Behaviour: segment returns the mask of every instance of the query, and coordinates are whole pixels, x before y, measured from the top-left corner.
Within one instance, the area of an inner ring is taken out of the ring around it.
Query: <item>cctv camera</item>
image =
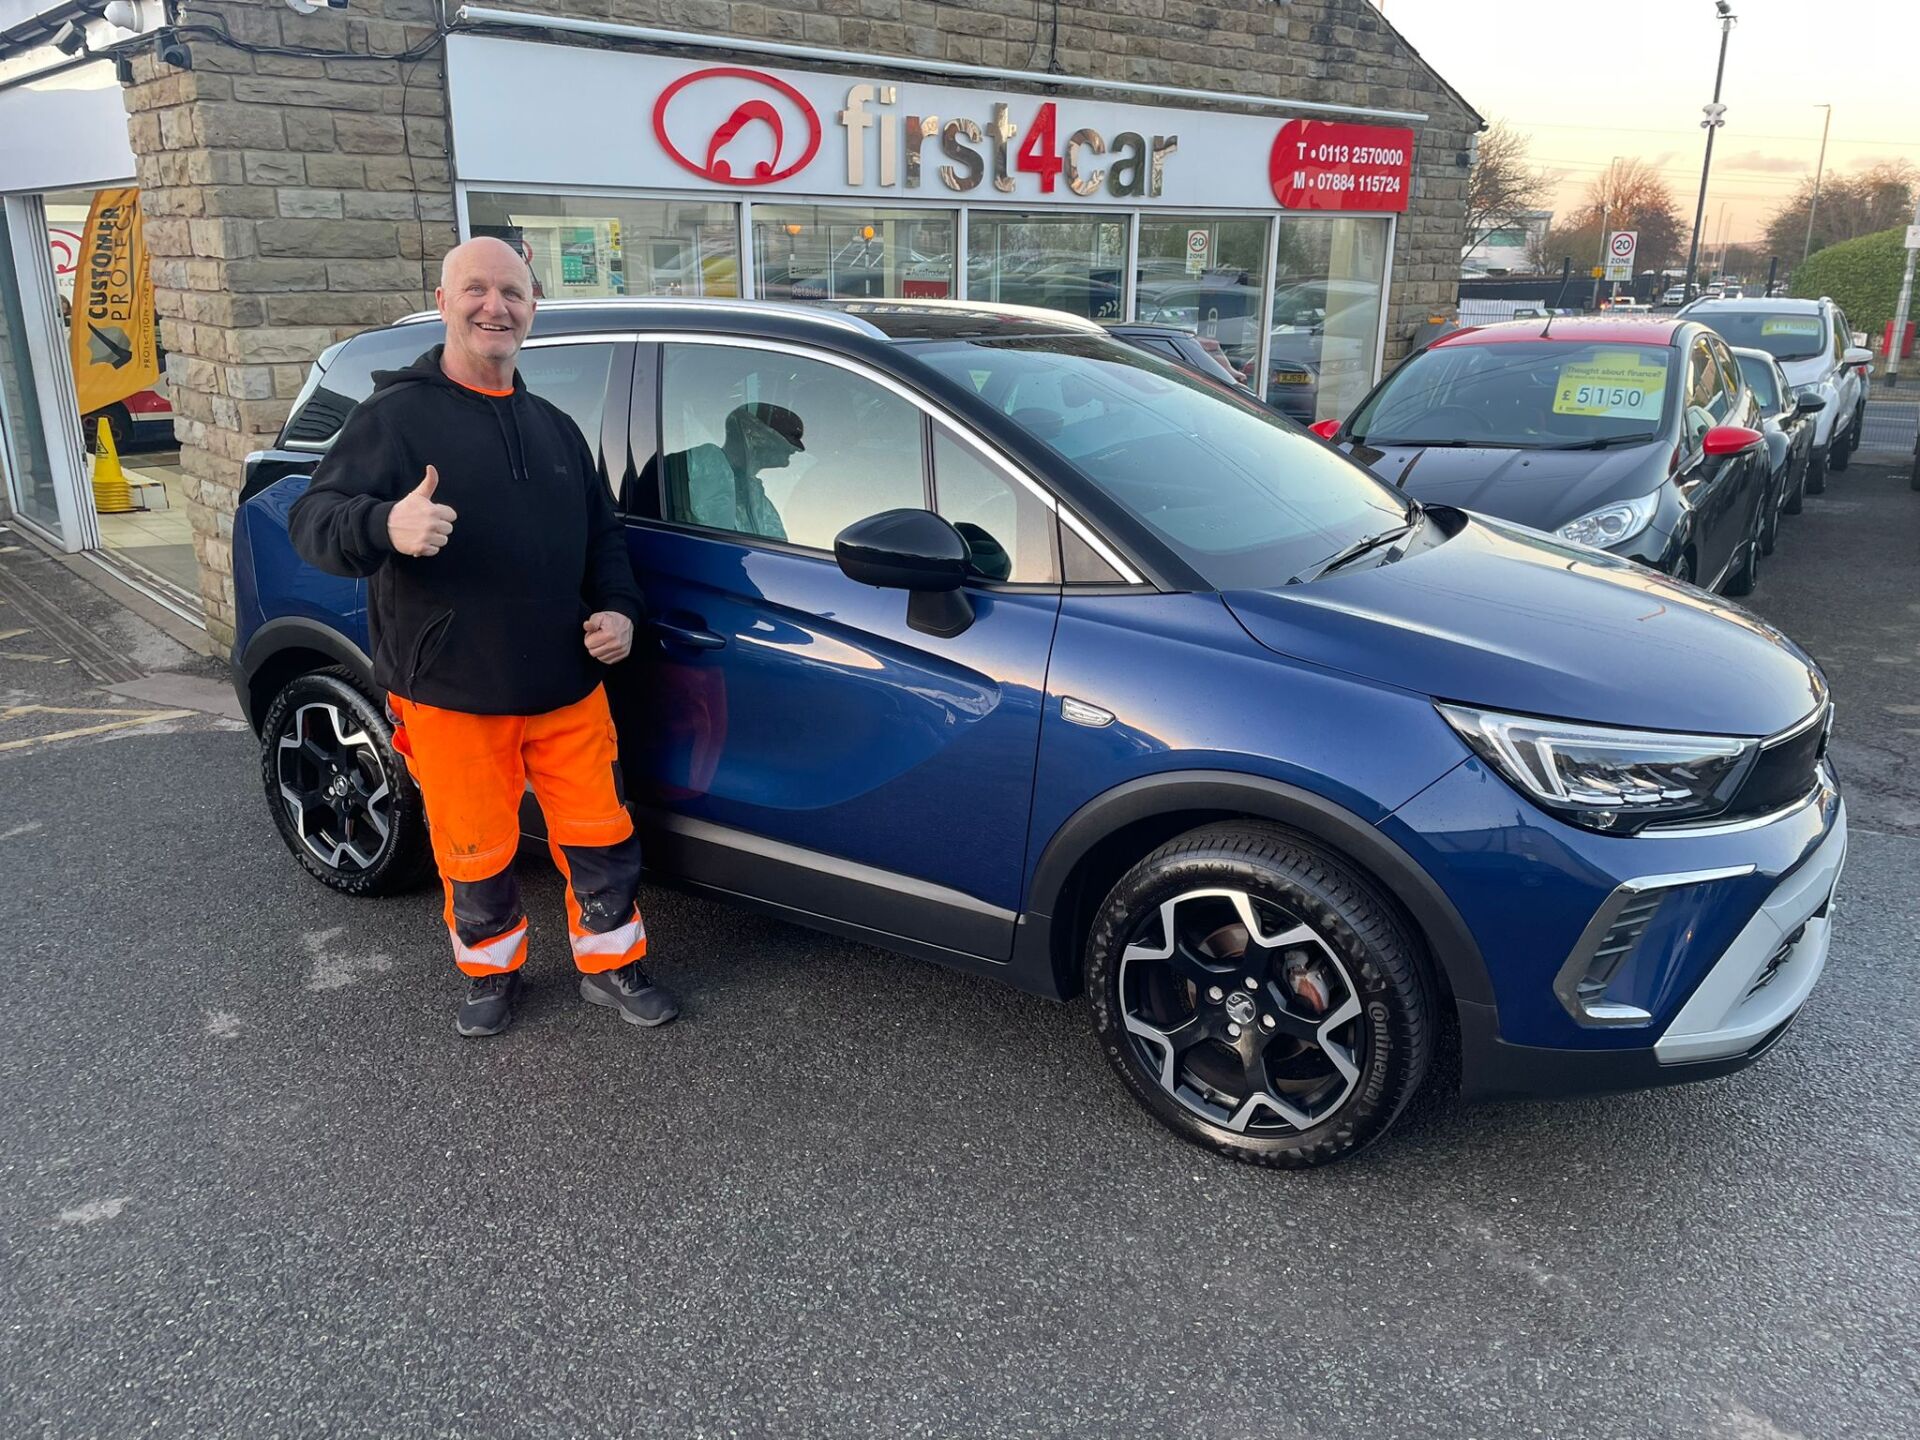
[[[156,33],[154,45],[155,58],[161,63],[183,71],[193,69],[191,53],[186,43],[180,40],[176,33],[170,30]]]
[[[61,25],[54,35],[53,43],[57,49],[68,55],[77,55],[84,51],[87,43],[84,31],[74,23],[69,21]]]

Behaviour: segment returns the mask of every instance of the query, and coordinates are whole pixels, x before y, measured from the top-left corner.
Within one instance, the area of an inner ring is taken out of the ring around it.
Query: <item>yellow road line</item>
[[[115,720],[95,725],[79,727],[53,733],[0,742],[0,752],[9,751],[159,722],[189,717],[197,712],[186,710],[130,712],[29,705],[7,707],[0,711],[0,723],[33,714],[48,714],[84,716],[115,715]]]

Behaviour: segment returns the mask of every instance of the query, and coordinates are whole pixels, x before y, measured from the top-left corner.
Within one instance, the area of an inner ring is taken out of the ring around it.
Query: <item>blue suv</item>
[[[621,510],[651,618],[632,659],[608,672],[626,776],[653,878],[1062,999],[1086,990],[1101,1049],[1140,1104],[1182,1136],[1239,1159],[1293,1167],[1336,1160],[1383,1134],[1454,1036],[1469,1095],[1512,1095],[1637,1087],[1727,1073],[1757,1058],[1791,1023],[1821,973],[1846,838],[1844,807],[1825,751],[1833,707],[1820,671],[1786,638],[1728,603],[1607,554],[1403,495],[1256,402],[1058,314],[954,303],[868,302],[825,307],[691,300],[544,304],[519,363],[528,383],[579,421]],[[350,894],[390,893],[424,873],[423,817],[370,680],[365,587],[302,565],[285,531],[303,476],[381,369],[402,367],[440,340],[438,318],[423,315],[335,346],[316,365],[275,450],[256,456],[235,528],[236,687],[261,736],[265,794],[293,855],[320,880]]]

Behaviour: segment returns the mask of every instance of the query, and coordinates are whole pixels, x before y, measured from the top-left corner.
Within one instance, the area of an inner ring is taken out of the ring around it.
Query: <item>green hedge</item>
[[[1799,297],[1832,296],[1855,328],[1868,332],[1870,344],[1877,348],[1887,323],[1893,318],[1905,262],[1904,226],[1832,245],[1814,253],[1793,271],[1791,293]]]

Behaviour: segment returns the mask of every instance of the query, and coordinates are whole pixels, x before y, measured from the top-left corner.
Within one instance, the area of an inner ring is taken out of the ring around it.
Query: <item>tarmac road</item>
[[[1829,972],[1801,1021],[1764,1063],[1737,1077],[1664,1092],[1561,1104],[1471,1108],[1430,1089],[1385,1141],[1353,1162],[1311,1176],[1254,1172],[1179,1144],[1136,1109],[1106,1073],[1083,1012],[668,892],[645,897],[658,971],[687,998],[681,1023],[640,1033],[574,997],[557,880],[529,859],[533,995],[516,1030],[494,1043],[458,1040],[437,895],[350,902],[308,881],[281,848],[259,791],[253,738],[218,713],[218,667],[187,656],[0,532],[0,634],[0,724],[0,947],[9,1000],[0,1019],[0,1434],[12,1435],[1380,1436],[1893,1437],[1920,1429],[1920,1115],[1915,1111],[1920,783],[1908,757],[1920,725],[1920,502],[1900,472],[1858,464],[1788,527],[1753,604],[1822,656],[1843,707],[1837,747],[1856,826]],[[112,654],[135,656],[145,698],[105,692]],[[55,596],[66,629],[21,593]]]

